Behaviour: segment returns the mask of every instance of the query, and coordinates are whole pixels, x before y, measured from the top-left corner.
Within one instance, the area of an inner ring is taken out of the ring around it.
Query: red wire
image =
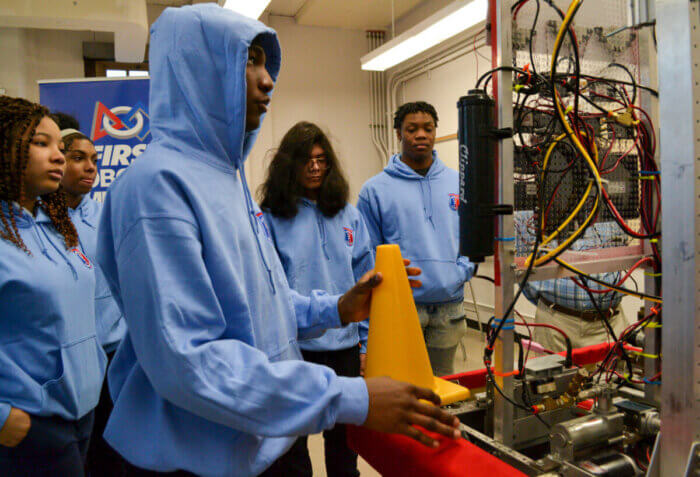
[[[550,324],[542,323],[530,323],[524,321],[520,322],[515,322],[516,325],[528,327],[539,327],[552,329],[558,332],[565,337],[570,340],[569,336],[562,329]]]
[[[562,184],[560,182],[555,189],[553,193],[549,203],[545,211],[543,218],[542,225],[542,226],[543,231],[546,227],[548,219],[548,215],[557,193],[559,188]]]
[[[619,157],[615,164],[615,165],[610,168],[603,170],[600,171],[601,174],[608,174],[614,172],[617,168],[623,159],[628,156],[631,152],[637,145],[637,139],[635,139],[635,141],[631,147],[622,155]]]
[[[526,0],[518,6],[513,14],[513,21],[515,22],[517,16],[520,10],[529,0]]]
[[[633,265],[619,281],[614,285],[619,287],[628,279],[632,272],[642,264],[648,261],[653,261],[653,257],[643,257]],[[584,284],[580,283],[576,277],[571,277],[572,280],[581,288],[592,293],[603,294],[613,291],[613,288],[601,289],[592,289],[585,286]]]
[[[600,162],[599,169],[601,170],[601,174],[603,174],[606,172],[602,172],[604,168],[605,161],[606,161],[614,145],[616,138],[615,128],[611,128],[612,133],[612,137],[610,143],[610,145],[604,156]]]

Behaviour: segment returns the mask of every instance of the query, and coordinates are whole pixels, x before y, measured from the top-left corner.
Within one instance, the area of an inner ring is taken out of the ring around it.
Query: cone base
[[[470,398],[471,394],[470,390],[467,388],[449,381],[434,376],[434,382],[433,391],[441,397],[441,405],[447,405]]]

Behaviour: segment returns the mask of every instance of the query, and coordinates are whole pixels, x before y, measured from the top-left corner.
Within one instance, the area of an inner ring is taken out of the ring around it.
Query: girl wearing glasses
[[[375,266],[366,226],[358,210],[348,202],[349,186],[328,138],[317,125],[307,122],[299,122],[286,133],[269,167],[266,180],[262,186],[261,206],[266,211],[273,238],[291,288],[303,295],[308,295],[313,290],[322,289],[333,295],[346,292],[366,272]],[[360,376],[367,341],[368,323],[366,321],[337,329],[327,330],[323,336],[299,343],[305,360],[331,367],[339,376]],[[347,447],[344,426],[340,425],[324,432],[326,468],[329,476],[358,476],[357,455]],[[301,437],[287,455],[289,468],[297,471],[296,475],[312,475],[306,437]]]

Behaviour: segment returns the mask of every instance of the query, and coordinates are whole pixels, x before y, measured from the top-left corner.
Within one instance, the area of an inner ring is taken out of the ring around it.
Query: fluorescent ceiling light
[[[225,0],[223,3],[223,7],[257,20],[269,4],[271,0]]]
[[[361,58],[362,69],[372,71],[384,71],[476,25],[481,22],[485,22],[488,9],[488,0],[461,0],[455,2],[378,48]]]

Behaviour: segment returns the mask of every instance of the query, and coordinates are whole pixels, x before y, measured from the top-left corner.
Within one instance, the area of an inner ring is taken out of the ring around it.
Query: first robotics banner
[[[145,149],[151,138],[148,105],[149,80],[144,78],[132,79],[68,80],[64,82],[39,82],[40,102],[54,112],[64,112],[74,117],[80,122],[80,131],[94,141],[98,156],[98,173],[91,195],[95,200],[102,201],[108,188]]]

